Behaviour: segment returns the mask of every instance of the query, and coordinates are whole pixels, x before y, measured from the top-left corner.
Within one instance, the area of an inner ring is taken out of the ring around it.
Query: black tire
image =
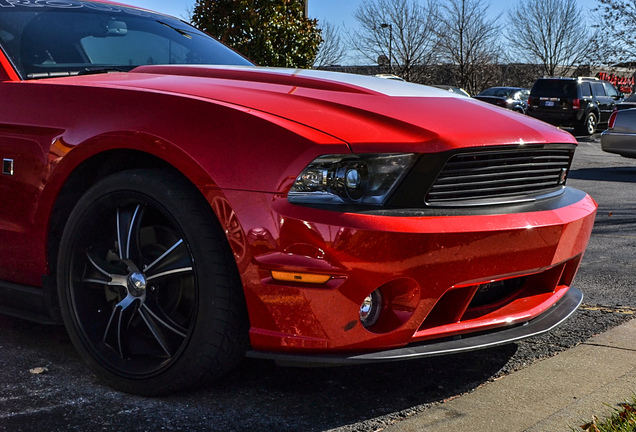
[[[577,129],[577,133],[588,136],[593,135],[596,131],[598,124],[598,118],[595,113],[589,111],[585,116],[580,124]]]
[[[76,348],[91,370],[113,387],[126,392],[144,395],[166,394],[204,385],[225,374],[240,362],[248,345],[248,323],[244,297],[232,253],[210,207],[194,187],[179,176],[165,170],[127,170],[110,176],[90,188],[73,210],[63,232],[58,263],[58,292],[65,325]]]

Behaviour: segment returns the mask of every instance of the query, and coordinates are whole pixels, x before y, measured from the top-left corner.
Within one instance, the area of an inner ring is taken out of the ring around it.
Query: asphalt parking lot
[[[329,369],[298,369],[277,367],[268,362],[252,360],[244,362],[234,374],[208,390],[156,399],[127,395],[104,386],[81,363],[62,328],[42,326],[0,315],[0,431],[254,431],[258,430],[287,431],[376,431],[387,425],[471,391],[485,382],[499,378],[570,347],[631,318],[636,310],[636,297],[633,293],[633,265],[636,255],[636,202],[633,184],[636,180],[636,161],[604,153],[600,149],[599,136],[581,140],[568,184],[591,194],[600,203],[595,228],[575,285],[585,293],[584,305],[567,323],[548,335],[515,344],[479,352],[402,363]]]

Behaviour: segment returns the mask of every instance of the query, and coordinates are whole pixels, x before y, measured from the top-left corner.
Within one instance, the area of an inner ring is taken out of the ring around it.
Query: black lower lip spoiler
[[[582,302],[583,296],[582,291],[571,287],[562,299],[541,315],[525,323],[476,334],[468,334],[440,341],[429,341],[411,344],[402,348],[367,353],[345,354],[292,354],[256,351],[251,350],[246,353],[246,357],[273,360],[281,366],[315,367],[342,366],[358,364],[400,361],[472,351],[511,343],[550,331],[559,325],[575,312]]]

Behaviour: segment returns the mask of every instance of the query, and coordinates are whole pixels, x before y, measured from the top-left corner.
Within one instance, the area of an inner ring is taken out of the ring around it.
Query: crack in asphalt
[[[604,348],[608,348],[621,351],[634,352],[636,352],[636,349],[609,345],[605,344],[591,343],[587,342],[583,342],[582,345],[599,347]]]

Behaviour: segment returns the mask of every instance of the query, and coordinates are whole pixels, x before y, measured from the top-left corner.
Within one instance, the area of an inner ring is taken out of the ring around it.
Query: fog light
[[[361,305],[359,315],[360,313],[360,320],[364,327],[369,327],[376,323],[379,317],[382,307],[382,297],[380,291],[376,290],[364,299]]]

